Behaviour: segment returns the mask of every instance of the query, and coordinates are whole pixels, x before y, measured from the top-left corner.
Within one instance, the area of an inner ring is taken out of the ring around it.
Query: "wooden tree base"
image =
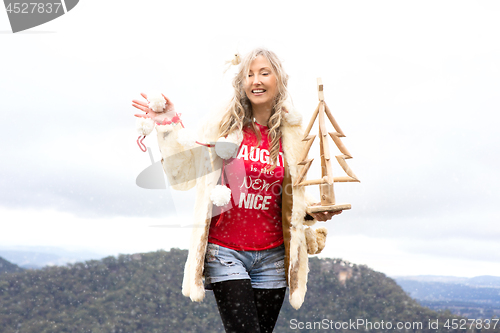
[[[316,206],[308,206],[306,210],[307,214],[308,213],[327,212],[325,211],[333,212],[338,211],[351,209],[351,205],[349,204],[335,204],[337,205],[332,205],[324,206],[320,205]]]

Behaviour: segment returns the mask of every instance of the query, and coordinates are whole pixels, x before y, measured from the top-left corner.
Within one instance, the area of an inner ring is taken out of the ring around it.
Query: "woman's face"
[[[244,87],[245,92],[253,107],[260,107],[264,106],[272,108],[274,105],[274,101],[277,94],[277,79],[268,60],[260,54],[251,62]]]

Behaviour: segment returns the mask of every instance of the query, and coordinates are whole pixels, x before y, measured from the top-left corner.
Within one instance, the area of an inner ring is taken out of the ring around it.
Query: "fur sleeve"
[[[186,148],[180,143],[178,141],[179,132],[184,130],[181,125],[157,125],[157,134],[158,142],[162,158],[161,160],[164,171],[166,173],[169,184],[176,190],[188,190],[193,187],[196,183],[195,156],[192,149]]]
[[[305,192],[305,201],[307,206],[314,204],[319,202],[319,200],[316,200],[314,196],[308,192],[306,190]],[[316,219],[312,218],[312,216],[308,214],[307,216],[311,216],[312,219],[305,219],[304,224],[308,226],[310,226],[314,225],[317,221]]]

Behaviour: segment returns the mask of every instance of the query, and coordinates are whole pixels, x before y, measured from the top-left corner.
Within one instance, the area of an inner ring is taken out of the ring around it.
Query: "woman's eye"
[[[268,73],[263,73],[263,75],[267,76],[268,75],[270,74]]]

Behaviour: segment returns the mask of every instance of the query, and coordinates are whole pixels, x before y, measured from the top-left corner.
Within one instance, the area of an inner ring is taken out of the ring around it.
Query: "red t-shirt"
[[[248,127],[243,130],[243,140],[240,146],[236,157],[225,161],[225,183],[231,190],[231,201],[225,206],[221,207],[213,206],[213,215],[207,241],[236,250],[263,250],[277,247],[283,243],[282,221],[281,214],[281,194],[284,175],[284,160],[280,139],[280,150],[276,168],[271,171],[265,169],[272,167],[269,161],[270,149],[270,141],[268,137],[268,127],[255,123],[261,134],[261,143],[257,148],[257,138],[253,131]]]

